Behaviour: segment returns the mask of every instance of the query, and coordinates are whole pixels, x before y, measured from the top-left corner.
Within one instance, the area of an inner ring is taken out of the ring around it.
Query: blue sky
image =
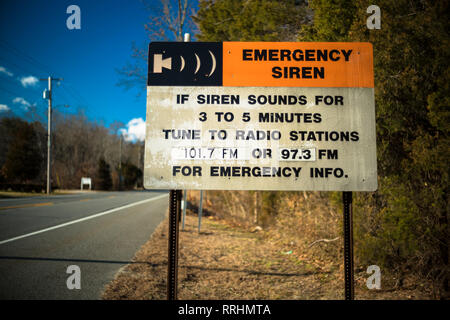
[[[138,97],[138,88],[127,90],[116,85],[120,77],[116,71],[132,61],[131,48],[134,41],[139,47],[148,44],[149,40],[143,25],[148,21],[149,12],[140,0],[39,0],[0,0],[0,112],[9,112],[24,117],[27,109],[33,104],[46,121],[47,101],[42,99],[42,92],[47,86],[47,82],[42,81],[36,82],[35,78],[46,78],[50,75],[65,78],[58,87],[54,82],[53,101],[54,106],[69,104],[69,108],[56,107],[63,113],[75,113],[81,109],[90,120],[103,123],[106,127],[116,120],[126,124],[133,119],[135,125],[140,117],[145,120],[146,104],[146,93],[144,92]],[[66,25],[66,20],[71,15],[66,13],[67,7],[73,4],[81,8],[81,30],[69,30]],[[158,0],[148,1],[157,4]]]

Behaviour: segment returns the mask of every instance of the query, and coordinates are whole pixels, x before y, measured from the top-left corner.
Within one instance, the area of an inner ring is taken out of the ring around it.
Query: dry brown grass
[[[19,192],[11,191],[0,191],[0,198],[17,198],[24,197],[41,196],[45,194],[43,193]]]
[[[185,231],[180,231],[180,245],[178,295],[178,299],[217,299],[221,300],[236,299],[296,299],[343,299],[343,270],[341,260],[334,257],[326,259],[321,247],[330,245],[320,243],[308,249],[309,244],[290,241],[289,233],[284,236],[274,236],[274,230],[252,232],[251,228],[239,226],[235,223],[209,216],[202,219],[202,233],[197,232],[197,217],[191,213],[186,219]],[[132,263],[122,269],[105,289],[102,299],[166,299],[167,255],[168,240],[167,235],[168,222],[166,218],[160,225],[149,240],[137,253]],[[366,272],[358,272],[356,276],[356,299],[428,299],[429,295],[416,287],[400,290],[368,290],[365,286]],[[338,247],[342,245],[339,240],[329,244]],[[335,248],[330,253],[340,251]]]

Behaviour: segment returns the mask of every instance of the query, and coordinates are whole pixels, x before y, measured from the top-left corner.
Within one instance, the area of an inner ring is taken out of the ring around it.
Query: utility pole
[[[50,76],[46,79],[39,79],[42,81],[48,81],[48,91],[44,91],[44,96],[43,94],[44,99],[48,99],[48,131],[47,156],[47,180],[46,193],[49,195],[51,191],[51,130],[52,108],[52,81],[61,81],[64,79],[62,78],[53,78]]]

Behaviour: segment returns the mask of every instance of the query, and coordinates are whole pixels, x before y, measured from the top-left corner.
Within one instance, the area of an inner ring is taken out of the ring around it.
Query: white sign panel
[[[230,87],[151,87],[148,94],[145,182],[146,188],[171,189],[294,190],[353,190],[365,191],[376,190],[377,184],[373,88],[298,88]]]

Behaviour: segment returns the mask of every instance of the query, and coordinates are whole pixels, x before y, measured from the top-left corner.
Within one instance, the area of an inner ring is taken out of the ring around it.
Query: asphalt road
[[[0,199],[0,299],[99,299],[105,285],[111,281],[118,270],[130,262],[136,252],[149,238],[156,227],[164,218],[168,205],[168,192],[143,192],[110,192],[7,199]],[[66,282],[77,283],[73,280],[74,272],[66,273],[71,265],[79,266],[81,289],[68,289]]]

